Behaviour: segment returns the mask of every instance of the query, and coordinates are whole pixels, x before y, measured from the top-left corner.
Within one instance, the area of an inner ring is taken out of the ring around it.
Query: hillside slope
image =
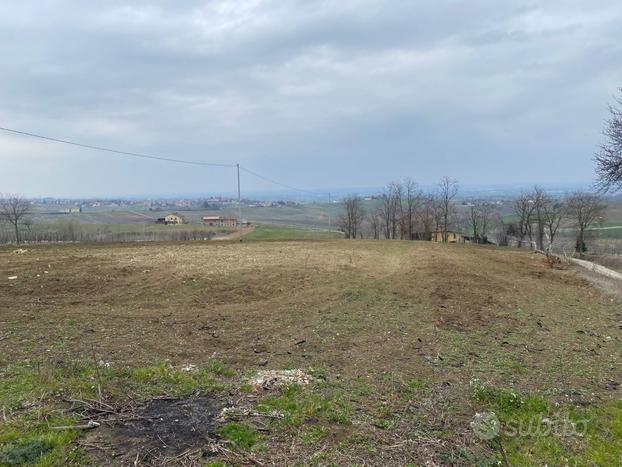
[[[588,437],[501,437],[512,464],[556,463],[566,458],[580,463],[611,459],[622,440],[620,399],[622,318],[621,306],[570,271],[551,270],[540,256],[523,251],[418,242],[330,241],[324,242],[278,242],[35,246],[18,255],[8,248],[0,249],[0,363],[5,367],[33,358],[52,365],[101,359],[113,367],[145,367],[167,359],[171,366],[200,365],[217,358],[239,374],[263,369],[300,368],[321,371],[323,383],[311,390],[348,407],[348,419],[337,421],[307,413],[297,425],[263,426],[263,448],[253,458],[281,462],[304,459],[321,463],[432,462],[457,464],[501,460],[499,445],[473,436],[469,425],[476,411],[493,410],[508,424],[514,417],[547,416],[561,408],[574,414],[583,409],[595,426]],[[539,401],[531,414],[513,406],[511,394],[523,401]],[[312,442],[308,434],[320,426],[322,435]]]

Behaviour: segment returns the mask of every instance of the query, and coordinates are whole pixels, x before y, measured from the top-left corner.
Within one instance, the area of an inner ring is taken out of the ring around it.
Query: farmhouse
[[[463,235],[457,232],[451,231],[446,232],[447,238],[447,243],[464,243],[464,239]],[[443,242],[443,231],[437,231],[431,233],[431,241],[436,242]]]
[[[233,217],[209,216],[205,216],[201,219],[205,225],[221,227],[237,227],[237,218]]]
[[[175,225],[184,224],[185,220],[183,216],[176,214],[173,213],[166,216],[162,218],[157,218],[156,223],[168,225]]]
[[[414,232],[412,235],[412,240],[420,240],[436,242],[441,243],[443,242],[443,231],[434,231],[432,232]],[[458,232],[452,231],[447,231],[447,243],[466,243],[465,236]]]

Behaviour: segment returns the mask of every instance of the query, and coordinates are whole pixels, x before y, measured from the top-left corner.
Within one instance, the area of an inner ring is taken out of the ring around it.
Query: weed
[[[400,391],[400,396],[407,400],[413,399],[429,386],[429,382],[425,380],[417,379],[410,379],[404,386]]]
[[[259,405],[259,409],[265,412],[278,411],[285,415],[281,422],[287,425],[298,426],[311,418],[321,418],[331,422],[343,424],[349,423],[350,405],[341,400],[327,398],[296,385],[288,385],[279,396],[268,396],[262,400]]]
[[[218,376],[231,378],[230,377],[236,376],[236,372],[221,361],[215,359],[211,359],[207,367],[211,372]]]
[[[258,435],[255,429],[248,424],[236,422],[229,422],[219,430],[219,434],[225,439],[232,442],[237,448],[244,450],[249,450],[258,442]]]

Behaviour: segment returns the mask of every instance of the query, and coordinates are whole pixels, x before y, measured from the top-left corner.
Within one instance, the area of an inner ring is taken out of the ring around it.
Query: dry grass
[[[358,423],[370,428],[363,431],[366,442],[350,443],[345,459],[331,453],[334,463],[361,462],[355,456],[386,462],[424,459],[455,452],[474,443],[466,433],[474,410],[469,400],[469,382],[473,377],[494,385],[549,394],[556,400],[600,403],[620,397],[606,386],[607,380],[621,381],[620,348],[622,314],[619,305],[570,271],[550,269],[544,257],[526,252],[464,245],[442,245],[414,242],[332,241],[204,244],[66,245],[28,247],[24,255],[0,248],[0,364],[35,358],[58,362],[91,359],[93,346],[98,357],[117,366],[138,366],[169,358],[173,364],[202,363],[214,356],[241,371],[260,368],[320,368],[339,380],[361,382],[348,386],[347,392],[371,387],[371,395],[352,399]],[[412,381],[425,381],[433,391],[415,409],[398,404],[405,383]],[[310,454],[303,445],[289,453],[290,439],[274,438],[269,457],[282,462]],[[374,425],[376,418],[391,419],[391,431]],[[342,429],[342,441],[361,429]],[[394,411],[382,415],[393,403]]]

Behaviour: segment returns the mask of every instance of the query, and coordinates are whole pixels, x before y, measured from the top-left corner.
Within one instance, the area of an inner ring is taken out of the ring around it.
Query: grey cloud
[[[622,81],[621,5],[615,1],[552,0],[545,3],[533,0],[413,1],[352,0],[336,1],[290,1],[262,0],[167,2],[28,1],[0,6],[0,74],[0,124],[97,144],[221,161],[236,160],[304,187],[381,184],[409,169],[415,177],[433,179],[447,173],[477,183],[528,181],[588,180],[591,176],[591,150],[598,144],[600,127],[608,101]],[[1,191],[82,193],[93,189],[93,173],[106,174],[113,192],[158,191],[170,168],[119,161],[100,167],[100,158],[42,144],[36,145],[0,135],[0,161],[7,169],[0,175]],[[195,173],[186,175],[170,190],[196,192],[204,187]],[[507,173],[508,163],[530,168],[536,163],[545,170]],[[52,178],[42,176],[51,158],[61,167]],[[209,188],[226,190],[230,184],[214,180]],[[123,167],[138,174],[118,176]],[[347,167],[354,164],[358,169],[354,175]]]

